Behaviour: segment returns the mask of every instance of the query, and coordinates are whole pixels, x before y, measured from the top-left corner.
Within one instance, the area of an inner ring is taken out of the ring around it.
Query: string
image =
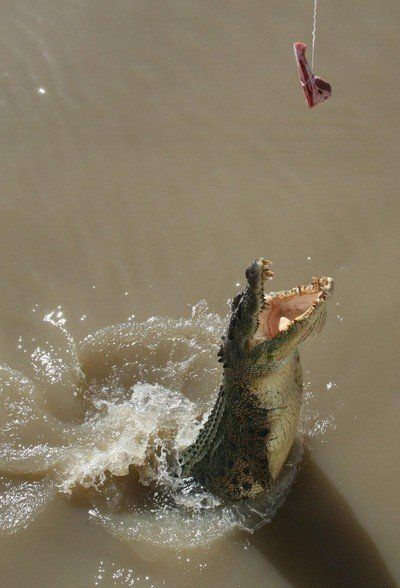
[[[313,16],[313,20],[312,41],[312,52],[311,67],[312,71],[314,67],[314,56],[315,46],[316,34],[317,14],[317,10],[318,0],[314,0]]]

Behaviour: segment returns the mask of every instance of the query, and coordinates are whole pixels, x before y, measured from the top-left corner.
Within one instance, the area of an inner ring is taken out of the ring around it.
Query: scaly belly
[[[273,418],[271,423],[270,430],[266,443],[268,458],[268,464],[269,472],[273,480],[277,477],[286,460],[295,439],[298,425],[300,407],[300,403],[295,402],[289,404],[285,409],[280,412],[279,416]]]
[[[263,408],[267,409],[269,413],[268,422],[269,431],[265,441],[268,458],[268,469],[273,480],[277,477],[290,451],[296,437],[302,400],[302,384],[301,367],[299,357],[296,353],[292,361],[284,369],[262,381],[258,383],[256,394]]]

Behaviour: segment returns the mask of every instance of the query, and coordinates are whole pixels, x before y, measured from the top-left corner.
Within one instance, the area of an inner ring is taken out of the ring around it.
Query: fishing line
[[[318,0],[314,0],[313,16],[313,20],[312,41],[312,50],[311,65],[312,70],[314,66],[314,56],[315,46],[316,34],[317,14],[317,10]]]

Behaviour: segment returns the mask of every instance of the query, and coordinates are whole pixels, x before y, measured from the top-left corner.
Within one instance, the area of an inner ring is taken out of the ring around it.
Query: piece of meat
[[[309,64],[308,63],[305,54],[307,47],[304,43],[298,42],[294,44],[294,51],[298,69],[299,76],[303,89],[309,108],[311,108],[331,97],[332,93],[330,84],[319,77],[314,75]]]

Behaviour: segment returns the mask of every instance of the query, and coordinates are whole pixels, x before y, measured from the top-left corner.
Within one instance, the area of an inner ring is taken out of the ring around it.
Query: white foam
[[[196,406],[180,394],[156,384],[137,384],[131,388],[131,399],[116,404],[103,400],[94,400],[94,405],[99,412],[80,427],[77,435],[75,451],[70,462],[66,468],[60,487],[64,492],[70,492],[77,484],[87,488],[91,486],[99,487],[106,481],[107,475],[123,476],[128,474],[130,465],[140,469],[142,481],[147,482],[157,478],[160,468],[165,466],[163,457],[167,451],[171,453],[191,440],[196,431],[195,419],[196,415]],[[160,454],[155,460],[157,449]]]

